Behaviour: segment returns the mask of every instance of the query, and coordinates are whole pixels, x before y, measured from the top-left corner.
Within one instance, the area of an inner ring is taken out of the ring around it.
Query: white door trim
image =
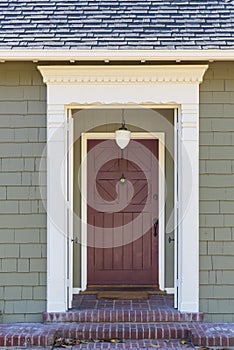
[[[179,113],[178,108],[175,108],[174,111],[174,289],[174,307],[178,309],[178,210],[179,206],[178,197],[178,165],[179,167],[178,160],[178,137],[179,117]]]
[[[73,126],[74,126],[71,109],[67,109],[67,118],[66,122],[67,126],[66,135],[66,152],[67,156],[66,161],[66,185],[67,191],[66,195],[67,203],[67,215],[66,219],[67,225],[67,250],[66,255],[67,253],[67,302],[68,308],[72,308],[73,286],[73,230],[74,232],[73,223],[73,197],[74,189],[73,182],[74,157]]]
[[[165,205],[164,207],[165,199],[165,133],[149,132],[151,133],[141,132],[131,132],[131,139],[155,139],[159,140],[159,179],[159,242],[158,249],[159,247],[158,266],[159,288],[164,291],[165,287],[165,218]],[[87,211],[87,163],[85,160],[87,156],[87,140],[92,139],[115,139],[115,133],[100,133],[82,133],[81,161],[82,165],[81,172],[81,193],[82,197],[81,204],[81,216],[82,221],[81,236],[82,245],[81,246],[81,290],[86,290],[87,284]]]
[[[199,86],[209,65],[186,65],[102,66],[38,66],[40,71],[47,86],[47,248],[47,311],[64,311],[68,308],[67,297],[67,225],[66,212],[67,204],[65,200],[67,188],[65,179],[66,163],[66,108],[89,106],[91,108],[98,105],[103,107],[116,105],[129,106],[164,106],[169,105],[178,108],[179,112],[178,169],[178,198],[179,202],[178,213],[178,310],[194,312],[199,311]]]

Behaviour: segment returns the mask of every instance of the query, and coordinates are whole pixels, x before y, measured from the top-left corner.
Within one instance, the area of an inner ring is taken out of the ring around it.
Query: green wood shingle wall
[[[204,78],[204,81],[200,88],[200,100],[201,104],[200,109],[200,309],[206,313],[206,320],[211,321],[234,321],[234,62],[212,63]]]
[[[46,89],[36,68],[36,64],[26,63],[5,63],[0,65],[0,210],[1,214],[0,227],[0,309],[3,314],[0,321],[8,322],[15,321],[41,321],[41,313],[46,309],[46,215],[42,200],[44,194],[40,192],[39,169],[45,174],[46,168],[45,160],[42,156],[46,141]],[[200,89],[201,106],[200,111],[200,309],[206,313],[206,321],[234,321],[234,172],[234,63],[211,63]],[[45,185],[45,178],[41,184]]]
[[[41,199],[40,182],[43,186],[45,170],[45,159],[41,160],[46,140],[46,89],[34,64],[26,63],[2,63],[0,67],[0,210],[1,214],[0,223],[0,309],[3,314],[2,318],[3,322],[32,321],[41,321],[41,312],[46,309],[46,213]],[[39,182],[39,169],[43,179]]]

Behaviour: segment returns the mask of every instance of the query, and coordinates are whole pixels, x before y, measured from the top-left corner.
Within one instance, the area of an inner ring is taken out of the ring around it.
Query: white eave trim
[[[77,61],[109,61],[113,60],[122,61],[120,60],[127,61],[133,60],[140,61],[213,61],[234,60],[234,50],[208,50],[210,49],[204,50],[78,50],[38,50],[27,49],[23,50],[0,50],[0,62],[9,61],[68,61],[74,62]]]

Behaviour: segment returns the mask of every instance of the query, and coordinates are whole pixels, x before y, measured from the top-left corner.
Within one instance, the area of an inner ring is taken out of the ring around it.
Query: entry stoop
[[[75,295],[73,301],[73,309],[67,312],[61,313],[43,313],[43,319],[44,323],[60,323],[82,323],[86,322],[93,323],[162,323],[197,322],[203,322],[203,313],[182,313],[173,308],[173,295],[151,295],[148,300],[97,300],[96,295]]]
[[[74,344],[74,349],[149,349],[158,348],[162,349],[171,348],[189,348],[193,346],[212,347],[234,347],[234,323],[203,323],[203,313],[182,313],[173,308],[173,295],[151,295],[148,300],[97,300],[95,295],[80,295],[74,297],[73,309],[67,312],[57,313],[43,313],[43,323],[4,324],[0,325],[0,347],[18,347],[35,348],[45,346],[53,346],[58,340],[62,343],[63,339]],[[111,340],[117,341],[112,345]]]
[[[150,295],[148,300],[98,300],[95,294],[84,295],[78,295],[74,296],[73,305],[73,309],[67,312],[61,313],[43,313],[43,320],[47,325],[56,323],[58,327],[57,331],[60,337],[67,338],[103,340],[117,339],[120,340],[139,340],[148,339],[167,340],[171,339],[175,340],[186,339],[190,340],[190,334],[189,323],[200,322],[203,320],[203,313],[181,313],[173,308],[173,295]]]
[[[67,312],[61,313],[43,313],[43,320],[46,325],[57,325],[57,336],[64,338],[87,340],[89,339],[107,341],[112,339],[123,340],[125,344],[129,343],[149,341],[166,341],[167,347],[171,347],[168,342],[176,342],[178,348],[181,340],[185,339],[188,345],[190,343],[194,346],[234,346],[234,324],[225,324],[203,323],[203,313],[183,313],[173,308],[173,295],[150,295],[148,300],[98,300],[95,295],[75,295],[73,301],[73,309]],[[109,344],[107,348],[113,348]],[[126,346],[120,348],[129,348]]]

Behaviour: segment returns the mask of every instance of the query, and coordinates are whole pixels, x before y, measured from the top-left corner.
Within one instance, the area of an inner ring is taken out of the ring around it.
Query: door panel
[[[153,220],[158,217],[158,139],[148,140],[132,140],[124,151],[122,160],[120,151],[114,140],[88,140],[87,170],[88,176],[88,207],[88,230],[88,285],[117,284],[158,284],[158,236],[154,236]],[[119,181],[123,174],[126,180],[123,184]]]

